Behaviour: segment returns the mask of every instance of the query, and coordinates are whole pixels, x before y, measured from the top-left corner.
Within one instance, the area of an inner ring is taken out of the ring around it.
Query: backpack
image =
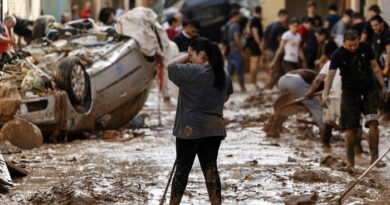
[[[229,38],[229,31],[230,27],[232,24],[230,21],[228,22],[221,28],[222,38],[222,44],[224,48],[224,53],[225,55],[230,52],[230,48],[229,43],[230,45]]]

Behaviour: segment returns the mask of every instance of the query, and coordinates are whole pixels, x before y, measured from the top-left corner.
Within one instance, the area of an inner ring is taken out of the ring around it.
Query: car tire
[[[33,25],[32,35],[32,39],[34,40],[39,39],[45,37],[48,31],[49,25],[57,21],[56,20],[53,16],[48,15],[44,15],[36,19],[36,20]]]
[[[74,106],[86,108],[87,99],[90,93],[90,79],[88,74],[85,69],[84,65],[83,65],[78,57],[65,57],[60,63],[56,70],[55,75],[55,81],[58,88],[67,92],[69,99]]]

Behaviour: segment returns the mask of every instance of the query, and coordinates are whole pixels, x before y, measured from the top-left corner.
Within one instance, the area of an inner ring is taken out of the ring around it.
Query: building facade
[[[66,12],[70,12],[71,6],[75,4],[79,6],[79,13],[87,0],[0,0],[0,16],[2,20],[6,14],[16,15],[19,17],[33,20],[42,14],[48,14],[60,19],[61,15]],[[346,8],[351,8],[356,11],[366,14],[369,6],[373,4],[377,4],[382,8],[384,17],[387,22],[390,22],[390,0],[314,0],[318,6],[318,14],[324,16],[327,12],[327,6],[331,3],[335,3],[339,5],[339,11],[341,12]],[[306,9],[304,9],[308,0],[258,0],[260,5],[263,7],[263,22],[265,26],[276,19],[277,13],[280,9],[285,8],[289,10],[291,14],[291,16],[300,17],[304,16]],[[92,9],[95,19],[96,19],[101,8],[108,2],[112,8],[117,8],[121,7],[127,10],[139,6],[149,7],[156,11],[156,13],[161,14],[165,3],[173,2],[177,2],[181,0],[90,0],[92,4]]]
[[[390,0],[314,0],[317,4],[317,10],[319,15],[325,16],[327,12],[327,8],[329,4],[333,3],[338,4],[340,15],[345,8],[350,8],[357,12],[362,12],[360,13],[366,14],[369,6],[373,4],[378,4],[381,8],[383,12],[384,19],[388,22],[390,22]],[[260,4],[263,8],[263,21],[264,25],[268,25],[268,24],[276,19],[277,14],[280,9],[286,8],[290,12],[291,16],[297,17],[299,18],[304,16],[306,11],[306,5],[309,0],[259,0]]]

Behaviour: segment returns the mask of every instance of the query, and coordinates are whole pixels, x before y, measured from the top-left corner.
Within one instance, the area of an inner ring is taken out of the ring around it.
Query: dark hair
[[[334,51],[338,49],[338,47],[334,41],[334,40],[330,38],[326,44],[325,43],[324,52],[325,56],[329,58],[329,59],[331,58],[333,53],[334,53]]]
[[[262,7],[261,6],[257,6],[257,8],[256,6],[254,10],[255,12],[256,13],[261,13],[262,11]]]
[[[370,6],[368,10],[370,11],[374,11],[375,13],[380,14],[381,13],[381,9],[380,8],[377,4],[374,4]]]
[[[231,6],[232,9],[234,9],[238,10],[242,8],[242,6],[238,3],[232,3]]]
[[[344,11],[344,15],[346,15],[350,17],[353,15],[354,11],[351,9],[347,9]]]
[[[370,22],[374,21],[378,21],[380,23],[384,23],[385,22],[383,18],[381,16],[377,15],[373,17],[370,19]]]
[[[192,26],[200,30],[201,26],[199,22],[197,21],[190,21],[187,20],[183,21],[183,27],[190,26]]]
[[[231,18],[241,14],[239,10],[235,9],[232,9],[229,14],[229,18]]]
[[[174,17],[172,16],[168,18],[167,21],[169,25],[171,25],[176,22],[179,21]]]
[[[317,28],[316,30],[315,28],[315,33],[319,34],[320,35],[325,35],[326,39],[329,39],[330,35],[329,31],[327,30],[329,29],[321,28]]]
[[[288,15],[289,14],[288,10],[284,9],[281,9],[280,11],[279,9],[278,16],[283,15]]]
[[[312,25],[316,24],[315,23],[315,19],[311,17],[306,17],[308,16],[304,17],[302,20],[302,23],[310,23]]]
[[[362,14],[358,12],[354,12],[356,13],[353,13],[352,18],[355,19],[362,19],[363,21],[364,18]]]
[[[298,19],[293,17],[293,19],[292,17],[289,21],[289,25],[294,24],[299,24],[299,20]]]
[[[204,51],[211,66],[214,73],[214,86],[220,90],[223,90],[225,86],[225,80],[226,76],[224,68],[224,62],[223,57],[218,45],[215,43],[204,37],[197,37],[190,43],[189,47],[190,47],[195,51],[197,52]]]
[[[344,37],[344,41],[353,41],[359,39],[359,35],[357,31],[355,30],[350,29],[348,30],[344,33],[343,39]]]
[[[334,4],[330,4],[328,7],[328,10],[336,11],[337,13],[338,8],[336,4],[332,3]]]
[[[307,7],[311,7],[312,6],[316,7],[317,5],[314,1],[310,1],[307,3]]]

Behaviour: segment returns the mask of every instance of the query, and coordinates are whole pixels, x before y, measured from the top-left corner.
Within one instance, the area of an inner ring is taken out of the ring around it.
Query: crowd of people
[[[90,18],[94,19],[94,14],[92,8],[92,1],[86,1],[81,11],[78,4],[73,4],[71,7],[71,12],[69,13],[67,12],[62,14],[61,19],[61,23],[64,23],[63,24],[72,20],[85,19]],[[125,13],[124,7],[123,5],[117,8],[113,8],[109,1],[105,1],[103,6],[100,10],[97,19],[103,24],[108,26],[112,26],[119,18],[121,16]]]
[[[282,8],[277,15],[277,20],[264,27],[262,23],[262,6],[255,7],[250,18],[245,17],[239,9],[231,9],[227,23],[221,29],[221,44],[218,45],[199,35],[202,28],[199,22],[185,19],[180,12],[170,16],[162,25],[170,39],[177,44],[179,51],[185,54],[173,60],[168,67],[169,79],[180,88],[178,107],[174,131],[176,137],[177,159],[176,163],[178,168],[174,177],[171,200],[171,204],[179,204],[185,189],[194,158],[198,154],[207,183],[211,201],[215,204],[221,204],[221,186],[216,163],[220,143],[226,136],[223,118],[223,106],[233,92],[231,79],[236,73],[242,93],[246,91],[244,58],[246,54],[245,49],[249,51],[249,70],[250,82],[256,89],[261,90],[257,79],[259,68],[263,67],[269,76],[264,89],[272,89],[277,86],[281,94],[290,93],[296,98],[306,98],[302,102],[308,109],[319,128],[324,147],[330,148],[333,128],[339,127],[344,133],[346,144],[346,156],[348,167],[355,167],[355,152],[363,152],[360,142],[363,126],[368,128],[368,141],[372,164],[378,159],[379,127],[379,115],[385,121],[390,119],[390,104],[388,98],[390,51],[390,33],[388,25],[381,15],[381,9],[377,4],[369,7],[367,20],[362,14],[349,9],[339,13],[336,3],[328,6],[328,14],[323,18],[317,14],[315,2],[309,1],[307,5],[307,13],[301,18],[291,17],[288,10]],[[9,33],[16,23],[15,17],[7,16],[0,26],[0,55],[7,50],[15,40]],[[70,14],[66,13],[62,15],[62,23],[74,20],[93,17],[91,1],[87,1],[80,12],[77,5],[72,5]],[[98,15],[99,21],[106,25],[112,25],[124,12],[123,8],[113,9],[107,2]],[[322,98],[318,99],[315,95],[322,90]],[[224,73],[224,61],[228,63]],[[385,166],[383,162],[376,166]]]
[[[319,128],[324,148],[330,149],[333,128],[338,128],[343,131],[346,144],[346,156],[347,168],[353,169],[355,162],[355,152],[363,152],[361,142],[363,126],[368,128],[367,140],[371,157],[371,164],[375,163],[378,168],[386,165],[382,162],[378,163],[379,125],[380,115],[384,121],[390,120],[390,104],[388,100],[388,81],[390,57],[390,41],[389,26],[381,16],[381,8],[377,5],[370,5],[367,19],[360,13],[347,8],[340,17],[336,3],[328,6],[328,14],[323,18],[317,14],[315,2],[309,1],[307,5],[307,14],[300,19],[291,17],[288,10],[282,9],[278,12],[277,20],[264,28],[261,20],[262,8],[259,6],[254,9],[252,18],[246,24],[240,11],[234,8],[230,13],[228,22],[221,28],[222,52],[227,63],[227,74],[231,77],[237,73],[240,88],[242,92],[246,91],[244,63],[245,49],[250,50],[249,67],[250,80],[255,88],[260,89],[257,79],[258,70],[261,65],[269,70],[270,74],[265,89],[272,89],[277,86],[281,94],[291,93],[294,98],[303,98],[302,104],[308,109]],[[170,74],[170,78],[180,87],[181,98],[189,97],[189,93],[195,93],[197,88],[214,87],[208,82],[200,81],[202,85],[192,81],[195,77],[187,76],[186,72],[199,72],[196,76],[211,77],[202,71],[210,69],[209,63],[210,57],[207,47],[202,49],[198,52],[192,53],[200,28],[199,22],[183,20],[181,15],[177,14],[180,18],[173,16],[168,19],[166,28],[169,36],[178,46],[180,51],[190,53],[176,59],[170,66],[169,73],[178,72],[182,66],[181,76],[193,82],[196,86],[189,88],[182,84]],[[214,139],[206,133],[197,136],[193,146],[183,145],[184,142],[189,143],[194,131],[191,127],[187,126],[181,128],[176,126],[184,126],[182,121],[191,122],[182,117],[183,113],[178,109],[175,128],[177,140],[177,149],[178,165],[187,172],[176,171],[174,184],[172,190],[175,198],[171,198],[172,204],[179,204],[196,151],[199,156],[202,164],[202,143]],[[220,184],[217,171],[213,170],[213,180],[207,178],[208,169],[204,170],[207,183],[213,184],[214,188],[207,186],[212,201],[220,205]],[[205,106],[203,101],[213,102],[211,98],[200,94],[205,97],[197,104],[195,99],[185,105],[181,105],[181,109],[193,104],[197,107]],[[207,67],[201,69],[187,68],[190,64],[184,65],[196,57],[196,55],[200,56],[197,63]],[[182,149],[196,149],[190,159],[186,157]],[[223,97],[228,98],[232,91],[225,91],[225,95],[219,96],[219,106],[223,105]],[[219,148],[220,140],[216,140],[215,147],[209,149],[215,154]],[[220,114],[221,109],[217,112],[210,112],[216,119]],[[205,122],[209,121],[210,116],[198,117]],[[227,134],[223,131],[217,139],[224,138]],[[216,155],[212,155],[213,165],[209,168],[214,168]],[[315,97],[321,92],[322,98]],[[184,103],[182,98],[179,102]]]

